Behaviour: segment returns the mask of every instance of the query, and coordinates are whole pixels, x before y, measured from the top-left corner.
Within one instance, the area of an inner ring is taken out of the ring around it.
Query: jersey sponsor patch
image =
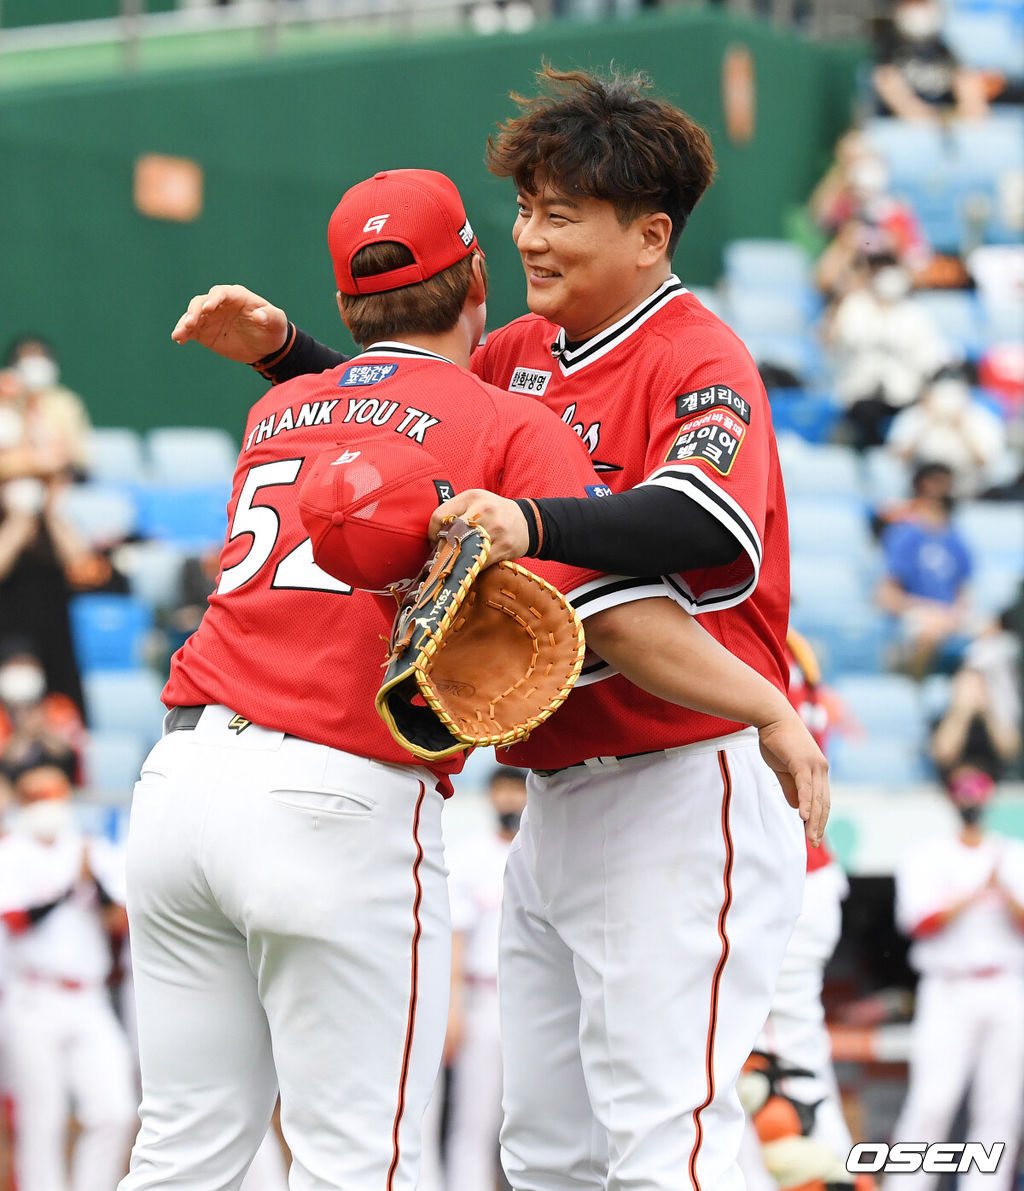
[[[682,394],[676,398],[676,417],[682,419],[686,419],[714,408],[727,408],[749,425],[750,421],[750,405],[732,389],[723,385],[714,385],[703,389]]]
[[[666,458],[666,462],[701,460],[708,463],[724,476],[728,474],[740,449],[746,430],[745,424],[725,411],[713,410],[687,422],[675,441]]]
[[[435,480],[433,482],[437,495],[439,505],[444,503],[453,498],[455,494],[455,489],[449,481]]]
[[[390,377],[396,372],[399,366],[395,363],[376,363],[372,364],[355,364],[346,369],[338,383],[338,387],[373,385]]]
[[[613,494],[613,490],[607,485],[586,485],[585,489],[589,497],[605,497]]]
[[[538,396],[543,395],[553,373],[524,367],[517,367],[514,371],[508,386],[508,391]]]

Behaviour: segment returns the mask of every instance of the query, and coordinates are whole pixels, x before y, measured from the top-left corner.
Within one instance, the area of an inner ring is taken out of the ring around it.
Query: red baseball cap
[[[455,492],[434,455],[409,439],[389,433],[346,440],[323,452],[315,461],[300,489],[298,503],[302,522],[311,539],[315,563],[326,572],[357,589],[384,592],[393,584],[416,576],[434,547],[426,535],[432,512]]]
[[[380,172],[347,190],[329,221],[328,241],[339,291],[349,295],[377,293],[425,281],[476,250],[483,257],[455,184],[443,174],[431,170],[405,169]],[[381,241],[395,241],[407,246],[415,258],[414,263],[385,273],[356,279],[351,272],[351,261],[364,246]]]

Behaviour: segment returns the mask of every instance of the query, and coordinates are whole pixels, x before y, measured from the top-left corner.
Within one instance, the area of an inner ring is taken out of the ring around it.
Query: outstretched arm
[[[290,323],[284,311],[242,285],[215,285],[207,293],[194,296],[172,331],[171,338],[180,345],[192,340],[228,359],[254,366],[268,381],[278,383],[304,373],[319,372],[345,361],[349,357],[319,343]]]
[[[786,696],[774,685],[732,654],[672,600],[650,599],[622,605],[591,615],[585,623],[588,644],[627,679],[660,698],[694,710],[758,728],[762,756],[777,775],[788,803],[799,810],[809,840],[815,845],[821,843],[830,807],[827,761]]]
[[[289,332],[289,324],[285,312],[241,285],[215,285],[207,293],[194,296],[172,331],[171,338],[180,345],[192,340],[230,360],[250,364],[284,348]]]

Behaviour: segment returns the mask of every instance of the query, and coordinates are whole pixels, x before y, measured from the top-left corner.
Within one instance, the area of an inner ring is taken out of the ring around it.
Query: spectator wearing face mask
[[[881,114],[918,122],[935,123],[947,116],[962,119],[980,119],[988,113],[985,79],[981,72],[967,68],[960,63],[942,37],[943,11],[937,0],[898,0],[893,9],[891,21],[881,23],[878,32],[872,81]]]
[[[69,1103],[80,1126],[70,1158],[74,1191],[110,1191],[125,1169],[137,1105],[130,1047],[113,1010],[106,982],[112,967],[112,939],[126,931],[122,850],[105,839],[83,835],[76,826],[72,800],[73,755],[41,748],[4,768],[15,797],[15,810],[7,815],[9,832],[0,842],[0,919],[9,939],[8,1054],[11,1088],[16,1107],[15,1170],[19,1191],[47,1191],[68,1185],[65,1173]]]
[[[953,495],[962,499],[976,497],[1013,476],[1014,462],[1009,450],[1006,424],[992,411],[973,399],[970,388],[962,378],[954,373],[943,372],[930,382],[919,400],[896,415],[889,427],[885,446],[911,468],[930,461],[946,464],[953,472]]]
[[[96,554],[60,512],[58,488],[34,476],[25,475],[0,482],[0,625],[5,633],[31,637],[45,672],[48,689],[66,694],[79,708],[83,707],[81,680],[73,645],[69,607],[71,595],[79,576],[91,576],[96,568],[91,564]]]
[[[830,240],[816,263],[815,277],[819,290],[830,300],[838,299],[860,282],[865,256],[890,251],[916,281],[928,278],[934,257],[917,216],[909,205],[889,193],[889,172],[885,162],[860,131],[852,129],[838,141],[834,162],[811,196],[809,208],[816,225]]]
[[[60,383],[60,365],[53,347],[40,335],[24,335],[13,341],[4,355],[4,365],[16,374],[22,386],[21,408],[28,440],[32,447],[50,456],[73,475],[81,477],[88,469],[88,443],[91,425],[87,409],[79,396]]]
[[[845,295],[835,306],[824,328],[825,343],[834,358],[836,393],[846,409],[839,434],[859,450],[882,443],[893,415],[916,400],[928,379],[951,361],[952,351],[928,315],[910,299],[911,276],[890,251],[864,258],[864,284]]]
[[[917,469],[912,480],[913,498],[895,519],[880,532],[885,571],[875,596],[880,607],[894,618],[901,640],[897,664],[917,679],[925,676],[937,661],[959,661],[971,628],[969,581],[972,571],[972,559],[968,545],[953,523],[952,470],[944,464],[928,463]]]
[[[27,638],[9,637],[0,641],[0,758],[15,759],[37,745],[55,748],[70,748],[76,759],[76,766],[80,762],[85,736],[85,728],[78,707],[66,694],[48,690],[44,667]]]

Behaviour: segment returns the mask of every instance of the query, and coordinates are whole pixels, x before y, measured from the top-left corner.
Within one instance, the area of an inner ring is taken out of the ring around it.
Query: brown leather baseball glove
[[[401,603],[393,628],[385,678],[376,698],[376,708],[396,740],[420,760],[438,760],[471,746],[509,744],[523,739],[561,705],[580,673],[585,651],[583,627],[574,609],[555,588],[519,564],[505,562],[486,568],[490,540],[484,529],[457,518],[441,531],[437,546],[414,587]]]

